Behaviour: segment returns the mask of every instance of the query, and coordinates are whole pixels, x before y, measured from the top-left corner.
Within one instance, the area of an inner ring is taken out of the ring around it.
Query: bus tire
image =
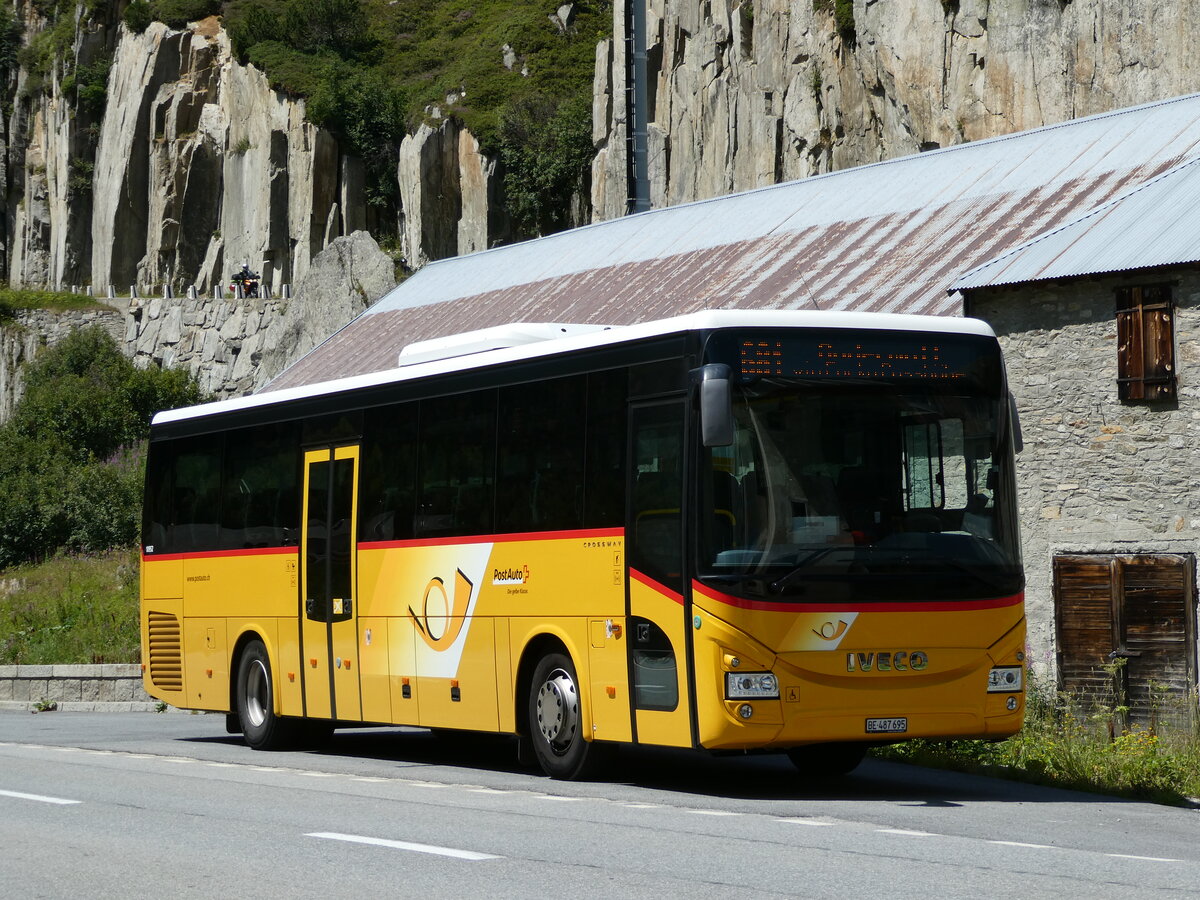
[[[239,661],[236,686],[237,711],[245,744],[256,750],[269,750],[278,749],[286,744],[291,735],[289,723],[275,713],[273,703],[273,682],[269,657],[264,644],[257,639],[246,645]]]
[[[535,668],[530,688],[528,711],[529,740],[538,763],[546,774],[553,778],[564,780],[584,779],[592,776],[600,769],[609,748],[584,739],[584,725],[575,668],[567,655],[555,652],[542,657]]]
[[[789,749],[786,753],[803,778],[810,779],[818,779],[824,777],[837,777],[849,774],[863,761],[867,750],[867,745],[859,743],[828,743],[802,746]]]

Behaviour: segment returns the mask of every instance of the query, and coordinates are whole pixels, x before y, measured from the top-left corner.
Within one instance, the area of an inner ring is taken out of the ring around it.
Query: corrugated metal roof
[[[269,388],[297,385],[394,367],[399,350],[410,342],[513,322],[552,321],[588,324],[630,324],[706,309],[736,308],[848,310],[960,315],[961,297],[947,293],[960,275],[1200,156],[1200,94],[1021,133],[609,221],[531,241],[429,264],[276,379]]]
[[[966,273],[953,284],[951,290],[958,290],[1190,263],[1200,261],[1200,159],[1193,159],[1118,196],[1057,229],[1045,233]]]

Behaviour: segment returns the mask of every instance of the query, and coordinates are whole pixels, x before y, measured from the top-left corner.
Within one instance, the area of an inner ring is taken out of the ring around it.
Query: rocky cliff
[[[138,290],[144,296],[170,285],[178,295],[191,285],[205,292],[245,261],[275,290],[302,280],[314,256],[338,236],[371,226],[366,210],[361,160],[340,148],[335,137],[305,121],[305,102],[272,89],[265,74],[234,59],[226,33],[215,16],[177,31],[155,22],[140,34],[119,26],[81,22],[69,58],[58,62],[39,91],[31,88],[26,70],[18,71],[0,187],[8,200],[3,274],[14,286],[91,286],[97,292]],[[399,146],[400,221],[380,229],[399,233],[398,252],[411,265],[485,247],[495,165],[481,155],[472,135],[449,120],[423,126]],[[65,73],[91,64],[97,59],[111,59],[103,108],[93,114],[73,95]],[[29,6],[25,39],[35,39],[45,25]]]
[[[1025,129],[1200,90],[1200,59],[1191,50],[1200,34],[1200,20],[1189,2],[1150,3],[1136,0],[854,0],[852,21],[839,32],[837,14],[842,0],[648,0],[649,170],[653,205],[674,204]],[[618,3],[613,39],[598,46],[596,72],[595,159],[592,192],[595,218],[622,216],[626,209],[626,28]]]

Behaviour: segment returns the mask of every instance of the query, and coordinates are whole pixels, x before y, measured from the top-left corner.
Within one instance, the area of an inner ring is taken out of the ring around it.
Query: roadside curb
[[[11,710],[35,713],[56,711],[63,712],[157,712],[159,704],[155,701],[52,701],[0,701],[0,711]],[[174,708],[168,707],[166,711],[174,711]]]

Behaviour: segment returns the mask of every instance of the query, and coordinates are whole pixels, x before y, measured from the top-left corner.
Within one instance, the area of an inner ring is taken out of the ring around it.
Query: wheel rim
[[[571,675],[562,669],[554,669],[538,691],[536,709],[538,727],[552,750],[559,755],[566,753],[578,730],[579,718],[578,694]]]
[[[256,659],[251,662],[247,676],[245,692],[246,711],[251,725],[255,727],[261,726],[266,720],[269,707],[269,678],[264,662]]]

